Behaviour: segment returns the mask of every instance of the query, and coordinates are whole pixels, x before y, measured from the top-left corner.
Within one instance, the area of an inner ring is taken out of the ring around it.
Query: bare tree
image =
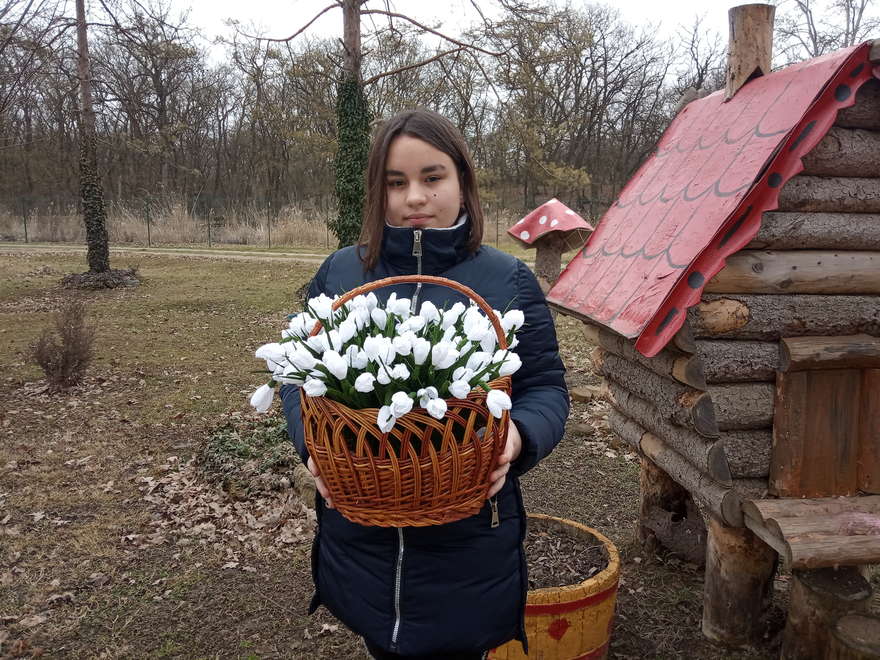
[[[880,19],[877,0],[827,0],[823,2],[815,0],[791,0],[791,4],[779,6],[787,8],[776,21],[776,50],[786,63],[817,57],[825,53],[854,45],[875,33],[880,27]]]

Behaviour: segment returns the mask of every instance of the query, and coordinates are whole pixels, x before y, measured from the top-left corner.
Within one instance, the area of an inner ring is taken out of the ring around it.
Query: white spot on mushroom
[[[542,225],[545,224],[547,220],[547,216],[541,216],[538,223]]]
[[[554,227],[559,224],[559,220],[554,218],[551,222],[549,226]]]
[[[574,211],[570,209],[566,209],[565,212],[566,214],[570,215],[574,215],[575,213]]]
[[[522,231],[520,234],[520,238],[524,240],[528,240],[530,237],[530,235],[528,231]]]

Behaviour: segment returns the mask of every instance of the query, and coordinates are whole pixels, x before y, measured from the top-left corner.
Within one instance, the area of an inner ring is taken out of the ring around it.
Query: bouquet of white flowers
[[[251,405],[266,412],[280,383],[299,385],[305,443],[341,514],[360,524],[390,526],[441,524],[478,512],[489,488],[488,478],[505,441],[511,406],[509,376],[520,368],[521,360],[511,349],[517,345],[516,332],[524,323],[523,312],[513,309],[502,313],[494,310],[472,290],[448,279],[428,276],[411,276],[374,281],[345,294],[342,299],[321,295],[308,301],[304,312],[291,316],[279,342],[262,345],[255,354],[266,362],[271,379],[251,396]],[[427,300],[419,306],[392,293],[383,306],[372,289],[403,282],[437,283],[458,290],[477,302],[468,306],[458,302],[443,310]]]
[[[494,417],[500,418],[503,411],[511,408],[510,398],[504,391],[491,389],[487,382],[516,372],[522,363],[513,350],[499,348],[494,327],[475,304],[465,307],[460,301],[442,311],[429,301],[423,302],[417,314],[412,313],[410,299],[398,298],[393,292],[383,306],[373,292],[353,298],[334,311],[332,307],[336,299],[323,294],[308,301],[306,311],[292,316],[280,342],[264,344],[256,351],[256,357],[265,359],[272,379],[252,394],[251,403],[260,412],[268,411],[277,385],[285,382],[299,385],[307,396],[324,396],[355,409],[378,408],[376,423],[382,432],[391,431],[396,420],[418,405],[436,419],[443,419],[447,410],[446,398],[464,399],[475,386],[487,391],[487,406]],[[523,312],[513,309],[503,314],[494,312],[505,332],[508,346],[516,346],[515,332],[523,323]],[[310,334],[319,320],[322,328],[317,334]]]

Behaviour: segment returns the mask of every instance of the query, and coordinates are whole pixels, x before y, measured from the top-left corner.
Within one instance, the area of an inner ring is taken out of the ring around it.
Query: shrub
[[[81,381],[93,356],[94,330],[86,324],[86,305],[78,298],[71,298],[64,303],[54,319],[55,333],[50,329],[45,329],[31,347],[31,356],[44,372],[51,392],[59,392],[76,385]]]

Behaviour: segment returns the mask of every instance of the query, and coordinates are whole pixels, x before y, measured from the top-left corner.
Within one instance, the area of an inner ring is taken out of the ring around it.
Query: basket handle
[[[500,349],[506,351],[508,347],[505,334],[502,327],[491,306],[478,294],[472,289],[451,279],[436,276],[422,275],[405,275],[385,278],[364,284],[346,293],[334,302],[332,308],[335,311],[345,303],[357,296],[382,287],[406,283],[423,283],[441,285],[455,290],[467,296],[479,306],[491,323],[496,333]],[[309,336],[314,336],[321,330],[322,322],[318,319]]]

